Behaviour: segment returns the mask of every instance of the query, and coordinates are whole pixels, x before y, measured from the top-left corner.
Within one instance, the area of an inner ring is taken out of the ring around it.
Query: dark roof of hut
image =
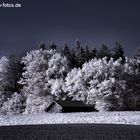
[[[85,102],[80,101],[76,101],[74,100],[70,101],[66,100],[57,100],[53,101],[55,102],[61,106],[64,107],[76,107],[74,106],[79,107],[85,106],[88,107],[90,107],[94,105],[90,105],[83,103]]]

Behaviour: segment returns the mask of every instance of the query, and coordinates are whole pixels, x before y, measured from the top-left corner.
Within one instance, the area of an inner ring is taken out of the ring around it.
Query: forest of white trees
[[[11,54],[7,57],[5,56],[1,57],[0,62],[0,113],[8,115],[13,114],[24,114],[43,113],[50,104],[54,99],[69,100],[79,100],[89,104],[95,105],[95,108],[99,111],[130,111],[140,110],[140,53],[139,49],[134,57],[130,58],[124,56],[124,52],[122,47],[120,43],[116,42],[114,49],[109,49],[106,45],[102,45],[102,46],[99,50],[93,49],[89,49],[87,45],[84,49],[79,41],[76,41],[75,47],[73,48],[65,44],[63,49],[58,49],[54,43],[51,44],[49,49],[46,49],[44,44],[40,45],[39,49],[32,50],[23,55]]]

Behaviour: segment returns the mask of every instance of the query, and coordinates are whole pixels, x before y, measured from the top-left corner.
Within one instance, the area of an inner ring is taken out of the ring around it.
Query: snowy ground
[[[27,115],[22,115],[12,116],[0,115],[0,124],[1,126],[6,125],[19,125],[40,124],[64,124],[69,123],[67,124],[74,123],[91,123],[116,124],[127,124],[140,125],[140,112],[101,112],[103,113],[97,112],[94,112],[90,113],[52,113],[41,114]]]

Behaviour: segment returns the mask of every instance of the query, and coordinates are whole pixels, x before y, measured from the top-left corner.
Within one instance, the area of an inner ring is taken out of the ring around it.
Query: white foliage
[[[22,92],[24,93],[27,98],[25,112],[25,114],[30,114],[34,113],[43,112],[50,101],[47,99],[46,101],[47,96],[51,95],[50,94],[50,84],[46,76],[46,71],[48,68],[48,64],[49,60],[54,53],[56,53],[56,51],[54,50],[47,50],[39,49],[41,50],[36,50],[30,51],[23,59],[22,57],[22,62],[25,66],[25,72],[21,75],[23,76],[19,82],[22,86],[23,84],[23,88]]]
[[[101,111],[106,110],[118,110],[122,109],[122,103],[123,105],[122,96],[125,90],[125,81],[123,78],[124,73],[132,73],[132,69],[133,69],[130,64],[130,60],[128,64],[122,65],[121,63],[121,59],[119,59],[115,61],[111,58],[108,62],[106,57],[102,59],[95,59],[83,65],[82,69],[74,69],[67,75],[65,85],[63,86],[63,90],[68,93],[68,96],[73,98],[75,100],[82,100],[86,102],[86,103],[95,104],[96,108]]]
[[[7,68],[9,60],[4,56],[0,58],[0,111],[1,113],[3,103],[7,100],[7,95],[4,91],[4,88],[6,84],[6,76]]]
[[[64,87],[63,85],[63,90],[67,93],[69,97],[73,97],[73,100],[80,100],[85,101],[86,99],[87,94],[87,90],[85,86],[84,85],[84,73],[81,73],[83,72],[79,69],[74,68],[69,74],[68,72],[68,74],[65,80],[66,80]]]
[[[4,56],[2,58],[1,56],[0,63],[0,91],[2,91],[6,81],[5,80],[5,75],[7,71],[7,68],[9,60]]]
[[[66,96],[63,91],[62,87],[64,83],[64,79],[66,75],[69,70],[67,58],[63,56],[59,53],[54,53],[56,54],[53,54],[48,63],[48,69],[46,71],[46,78],[51,87],[51,94],[55,96],[55,97],[59,99],[60,98],[62,99],[66,97]]]
[[[25,106],[25,100],[24,96],[21,95],[23,94],[19,94],[15,92],[10,99],[9,97],[8,100],[4,102],[2,107],[1,110],[2,113],[8,115],[15,114],[19,114],[24,112]]]
[[[65,99],[66,98],[66,94],[64,94],[62,87],[64,85],[64,81],[61,77],[60,79],[55,79],[49,80],[49,82],[51,86],[51,93],[54,97],[55,95],[55,98],[60,99]]]
[[[58,98],[62,98],[63,96],[63,92],[62,87],[64,80],[64,78],[68,70],[68,62],[66,58],[67,57],[64,57],[59,53],[55,50],[45,50],[39,49],[41,50],[34,50],[26,54],[28,55],[22,59],[22,63],[26,64],[25,65],[25,71],[23,74],[23,78],[18,82],[23,85],[23,91],[27,97],[25,113],[26,114],[31,113],[29,114],[43,112],[50,101],[49,101],[47,96],[52,95]]]
[[[35,95],[42,94],[47,94],[48,92],[48,82],[46,78],[46,71],[48,67],[48,62],[50,58],[55,52],[56,51],[50,50],[51,51],[45,50],[39,49],[41,50],[35,50],[31,51],[22,59],[22,63],[26,64],[25,65],[25,72],[23,74],[23,78],[18,82],[23,85],[24,85],[23,90],[24,93],[28,95],[29,94],[37,94]]]
[[[32,114],[41,113],[45,112],[45,110],[52,102],[52,97],[50,96],[42,96],[30,94],[31,95],[28,95],[26,102],[26,106],[24,114]]]
[[[50,59],[48,63],[48,68],[46,72],[47,77],[52,77],[54,79],[61,78],[59,77],[63,78],[65,73],[68,71],[68,62],[66,57],[64,57],[59,53],[55,53]]]

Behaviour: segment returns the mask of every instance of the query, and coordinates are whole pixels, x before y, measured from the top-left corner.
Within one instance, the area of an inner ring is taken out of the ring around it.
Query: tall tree
[[[50,49],[55,50],[57,49],[57,45],[53,42],[51,42],[50,47]]]
[[[50,49],[52,50],[46,50],[40,49],[38,50],[33,50],[28,53],[27,54],[26,56],[22,58],[22,62],[25,66],[24,68],[25,72],[22,73],[22,77],[19,82],[23,87],[22,91],[27,99],[26,102],[25,114],[26,113],[34,113],[41,112],[45,111],[45,109],[49,104],[50,87],[50,83],[48,83],[48,79],[46,77],[46,71],[48,68],[48,62],[51,57],[57,51]]]
[[[0,58],[0,111],[1,113],[1,108],[3,104],[8,98],[9,95],[7,94],[5,94],[5,89],[4,89],[6,82],[6,78],[7,68],[9,60],[8,61],[7,57],[4,56]]]
[[[106,58],[110,59],[110,52],[109,48],[105,45],[103,44],[98,53],[97,56],[99,58],[108,57]]]
[[[48,65],[48,69],[46,71],[46,78],[49,84],[50,84],[51,94],[55,97],[59,99],[66,98],[66,96],[63,91],[62,89],[63,83],[64,85],[64,80],[69,70],[68,61],[66,57],[61,55],[60,53],[55,53],[49,60]]]
[[[63,55],[67,56],[65,57],[70,57],[70,51],[69,46],[65,43],[64,42],[64,47],[62,51]]]
[[[84,58],[85,54],[84,56],[84,50],[81,45],[80,41],[77,40],[76,42],[75,51],[75,55],[77,63],[77,67],[82,67],[82,66],[85,61],[85,56]]]
[[[135,55],[134,53],[134,58],[140,58],[140,48],[139,46],[136,50]]]
[[[6,79],[7,81],[6,75],[8,72],[7,73],[7,68],[9,63],[9,59],[6,57],[4,56],[0,58],[0,91],[3,91],[1,92],[5,91],[4,87],[6,86]]]
[[[131,67],[132,60],[129,60],[124,66],[121,62],[121,59],[114,61],[112,57],[109,61],[106,57],[102,59],[93,59],[87,63],[83,65],[82,69],[75,68],[70,71],[67,75],[63,89],[67,94],[70,97],[74,100],[81,100],[87,102],[85,103],[95,104],[95,107],[100,111],[122,110],[126,109],[125,100],[127,100],[127,98],[130,95],[125,93],[131,93],[129,92],[133,91],[131,94],[133,98],[132,99],[131,103],[133,102],[138,103],[138,102],[140,98],[140,95],[138,98],[138,93],[139,89],[136,84],[132,91],[127,89],[130,89],[128,84],[126,80],[125,79],[124,75],[127,75],[127,77],[133,73],[132,66]],[[128,82],[130,83],[132,88],[133,83]],[[138,92],[133,92],[134,88],[137,88],[134,90]],[[133,96],[137,94],[137,98],[134,97],[136,96]],[[139,103],[137,107],[140,105]]]
[[[120,58],[122,58],[122,63],[125,63],[124,51],[122,45],[118,42],[116,42],[115,47],[113,50],[113,56],[114,60],[116,60]]]
[[[70,51],[72,50],[70,50],[68,45],[67,45],[65,42],[64,47],[62,51],[62,53],[67,59],[69,64],[68,64],[71,68],[75,67],[74,56],[73,52]]]
[[[5,80],[6,83],[4,89],[6,91],[8,91],[12,93],[15,92],[20,92],[20,91],[22,87],[18,82],[22,76],[22,72],[24,71],[23,69],[24,65],[22,64],[21,63],[21,58],[23,57],[14,53],[13,53],[11,54],[10,54],[8,59],[9,61],[7,66],[7,70],[5,74],[6,77],[5,78],[6,82]]]
[[[84,56],[85,54],[84,58],[85,56],[85,61],[87,61],[88,62],[91,58],[91,54],[89,49],[87,45],[85,49],[85,53]]]
[[[134,59],[138,61],[139,63],[140,61],[140,48],[139,46],[136,50],[135,54],[134,55]],[[138,68],[139,73],[140,71],[140,62],[138,66],[136,65],[135,64],[135,68]]]
[[[97,58],[97,53],[98,53],[96,48],[95,48],[91,50],[91,59]]]
[[[45,44],[43,43],[42,42],[39,46],[40,49],[45,50]]]
[[[71,64],[71,68],[73,68],[78,67],[76,58],[75,53],[75,51],[73,47],[70,54],[71,54],[71,60],[70,58]],[[69,60],[68,59],[68,61],[69,61]]]
[[[80,51],[81,46],[81,42],[78,40],[76,40],[75,45],[76,45],[75,48],[76,53],[78,53],[79,49]]]

